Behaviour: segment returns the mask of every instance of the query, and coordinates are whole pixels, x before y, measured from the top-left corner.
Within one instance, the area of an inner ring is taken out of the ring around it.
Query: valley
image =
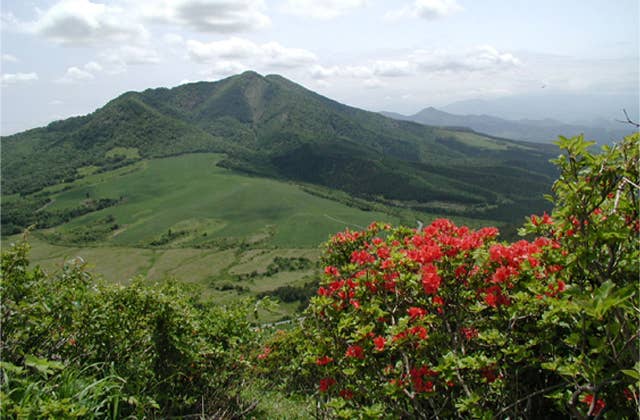
[[[273,319],[289,315],[310,295],[318,281],[319,246],[337,231],[362,229],[374,221],[416,226],[444,216],[471,227],[499,226],[505,239],[512,239],[524,216],[549,208],[542,195],[548,191],[555,173],[548,161],[552,146],[506,140],[464,130],[437,128],[392,119],[335,102],[277,75],[262,76],[252,71],[215,82],[198,82],[175,87],[124,93],[93,113],[56,122],[44,127],[2,138],[3,246],[17,239],[23,230],[31,225],[32,261],[48,270],[59,269],[65,260],[78,255],[95,267],[93,271],[108,282],[126,284],[140,275],[148,284],[172,278],[195,287],[205,301],[228,302],[248,296],[288,296]],[[293,269],[287,263],[300,258],[306,263]]]
[[[65,261],[78,256],[86,261],[91,272],[111,283],[129,284],[133,278],[141,277],[149,284],[169,279],[192,285],[206,301],[229,302],[249,296],[268,295],[278,296],[283,303],[273,313],[265,314],[266,318],[276,320],[288,316],[299,308],[301,296],[313,291],[319,277],[317,264],[321,251],[319,246],[333,233],[347,229],[360,230],[375,221],[413,225],[419,220],[427,224],[439,215],[355,199],[347,194],[311,185],[252,176],[218,166],[224,154],[201,153],[139,161],[110,171],[95,173],[83,169],[83,176],[71,182],[49,186],[37,194],[47,202],[34,213],[66,214],[71,209],[85,207],[89,201],[113,199],[115,204],[74,218],[57,226],[33,230],[27,237],[32,248],[31,261],[49,272],[60,270]],[[289,268],[285,266],[270,270],[278,260],[290,261],[296,259],[306,261],[305,267]],[[474,226],[500,223],[496,221],[458,217],[459,222]],[[21,234],[3,236],[2,248],[20,240]],[[293,297],[282,299],[283,288],[288,288]],[[5,205],[18,198],[6,196]]]

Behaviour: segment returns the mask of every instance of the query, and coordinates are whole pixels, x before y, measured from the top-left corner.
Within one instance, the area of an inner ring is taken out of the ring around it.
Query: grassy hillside
[[[259,243],[269,247],[313,247],[326,239],[328,234],[349,226],[353,227],[366,225],[375,219],[385,219],[389,216],[376,212],[364,212],[333,201],[308,194],[298,186],[281,181],[241,175],[215,165],[223,156],[212,154],[189,154],[176,157],[145,161],[133,166],[107,173],[94,174],[73,183],[70,189],[52,194],[53,203],[48,207],[48,211],[64,210],[78,206],[87,198],[117,197],[122,200],[117,205],[81,216],[53,230],[50,235],[59,235],[61,241],[68,237],[72,240],[75,231],[99,222],[110,214],[119,227],[98,241],[102,243],[125,246],[203,247],[210,248],[224,246],[222,240],[235,241],[234,245]],[[169,229],[173,233],[163,239]]]
[[[228,301],[247,295],[270,294],[278,296],[286,302],[271,318],[276,319],[293,311],[318,279],[316,263],[319,254],[318,245],[338,230],[363,228],[375,220],[414,225],[420,220],[427,223],[437,215],[368,202],[332,190],[242,174],[217,166],[223,155],[202,153],[139,161],[114,170],[90,174],[69,183],[50,186],[38,193],[21,197],[27,200],[37,196],[46,203],[34,212],[36,219],[49,220],[47,215],[68,214],[93,202],[111,200],[111,205],[101,209],[93,207],[61,224],[36,230],[31,235],[32,261],[50,271],[58,269],[64,261],[78,256],[92,263],[94,272],[111,282],[128,283],[134,276],[143,275],[150,283],[172,277],[199,287],[205,300]],[[486,220],[457,219],[473,226],[494,224]],[[18,240],[18,236],[4,237],[2,245]],[[8,203],[22,199],[15,195],[5,197]]]

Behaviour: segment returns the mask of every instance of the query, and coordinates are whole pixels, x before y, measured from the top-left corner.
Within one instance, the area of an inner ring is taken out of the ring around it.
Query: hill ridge
[[[279,75],[263,75],[251,71],[212,82],[195,82],[174,87],[125,92],[86,116],[52,123],[47,126],[3,138],[2,175],[3,192],[27,194],[37,192],[47,185],[77,178],[85,166],[106,170],[129,164],[136,160],[198,152],[224,153],[227,157],[219,162],[220,166],[261,176],[314,184],[336,189],[370,200],[442,210],[463,207],[472,212],[487,212],[487,216],[512,217],[533,206],[532,210],[543,206],[542,194],[547,192],[555,173],[548,160],[553,154],[553,148],[481,135],[465,130],[446,129],[390,119],[379,114],[346,105],[314,92]],[[112,151],[117,148],[136,149],[129,156],[121,157]]]

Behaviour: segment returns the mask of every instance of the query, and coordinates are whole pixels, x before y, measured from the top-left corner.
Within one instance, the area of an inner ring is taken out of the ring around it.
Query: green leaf
[[[64,369],[64,364],[60,362],[39,358],[35,356],[31,355],[26,355],[25,366],[31,367],[35,369],[39,372],[48,375],[55,373],[55,371]]]
[[[628,369],[624,369],[620,371],[633,379],[640,380],[640,373],[638,370]]]

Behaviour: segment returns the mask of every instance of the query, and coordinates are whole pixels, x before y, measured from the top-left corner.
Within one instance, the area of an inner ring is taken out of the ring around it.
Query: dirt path
[[[42,211],[55,202],[55,199],[51,199],[51,201],[50,201],[45,204],[40,208],[35,211],[36,213]]]

